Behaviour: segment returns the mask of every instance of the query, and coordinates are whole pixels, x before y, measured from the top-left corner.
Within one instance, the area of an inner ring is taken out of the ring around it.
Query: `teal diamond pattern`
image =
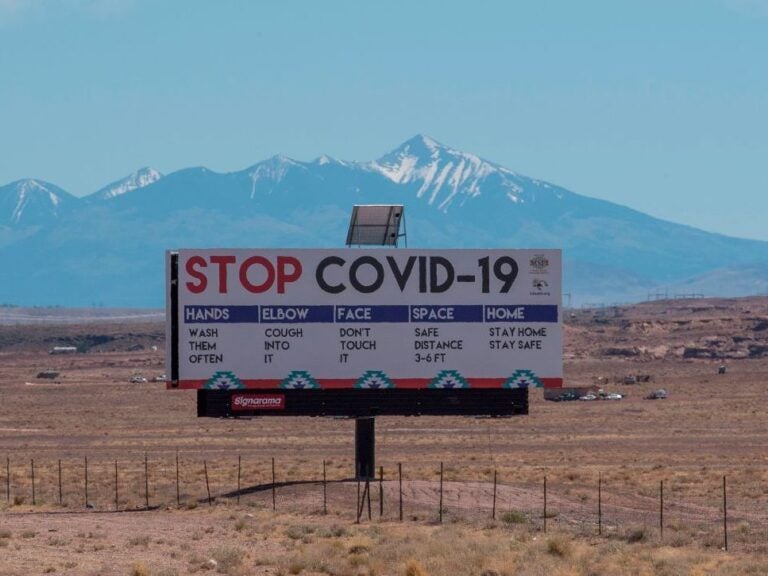
[[[502,387],[505,388],[530,388],[534,387],[539,388],[543,387],[542,383],[533,371],[527,370],[516,370],[505,382]]]
[[[360,389],[388,389],[395,388],[394,384],[384,372],[380,371],[366,371],[357,381],[355,384],[355,388]]]
[[[319,389],[320,387],[319,383],[313,378],[309,372],[305,371],[292,371],[281,383],[280,388],[287,389]]]
[[[458,371],[452,370],[445,370],[438,373],[438,374],[429,385],[429,388],[446,389],[470,388],[470,385],[467,381]]]
[[[227,371],[218,371],[213,374],[209,380],[207,380],[203,386],[206,389],[216,389],[220,390],[239,389],[245,388],[245,386],[233,372]]]

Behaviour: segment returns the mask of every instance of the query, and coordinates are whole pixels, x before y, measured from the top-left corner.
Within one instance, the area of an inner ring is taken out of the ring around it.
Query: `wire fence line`
[[[274,458],[212,457],[176,453],[120,459],[94,458],[43,459],[8,457],[0,465],[0,509],[7,514],[52,509],[118,511],[230,504],[298,514],[332,514],[355,522],[388,521],[419,522],[494,522],[536,531],[560,530],[637,541],[654,539],[675,545],[697,542],[724,549],[735,546],[766,547],[768,532],[768,488],[759,482],[731,481],[725,476],[717,481],[660,480],[656,483],[597,478],[571,473],[544,473],[538,481],[509,481],[497,470],[445,467],[442,461],[409,466],[398,462],[379,467],[374,478],[361,481],[348,477],[353,463],[343,460],[284,462]]]

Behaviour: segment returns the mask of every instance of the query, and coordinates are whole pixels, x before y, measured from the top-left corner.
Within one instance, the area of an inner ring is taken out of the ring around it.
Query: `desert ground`
[[[370,485],[371,517],[366,500],[358,509],[358,484],[353,481],[354,421],[324,418],[197,419],[194,392],[170,390],[151,379],[164,373],[164,326],[157,313],[125,314],[5,309],[0,314],[0,574],[326,574],[477,575],[548,574],[767,574],[768,565],[768,297],[727,300],[668,300],[623,307],[570,310],[565,313],[565,384],[624,394],[621,400],[546,402],[540,389],[530,391],[530,415],[504,419],[443,417],[376,418],[377,466],[382,466],[383,480]],[[75,346],[78,353],[50,355],[53,346]],[[669,393],[664,401],[644,397],[662,387]],[[147,383],[130,383],[136,374],[148,378]]]

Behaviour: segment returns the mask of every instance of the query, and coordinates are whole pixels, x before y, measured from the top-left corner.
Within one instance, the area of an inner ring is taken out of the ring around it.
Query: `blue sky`
[[[200,164],[219,171],[238,170],[279,152],[306,161],[326,153],[346,160],[375,159],[418,132],[455,147],[470,151],[526,175],[554,182],[582,194],[614,201],[659,217],[726,234],[768,240],[768,0],[563,1],[301,1],[0,0],[0,184],[28,176],[49,180],[80,196],[147,164],[165,172]]]

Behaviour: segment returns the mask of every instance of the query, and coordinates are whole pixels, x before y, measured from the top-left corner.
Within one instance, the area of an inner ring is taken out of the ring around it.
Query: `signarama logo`
[[[231,402],[232,410],[238,411],[264,409],[285,409],[285,397],[282,395],[275,395],[237,394],[232,396]]]

